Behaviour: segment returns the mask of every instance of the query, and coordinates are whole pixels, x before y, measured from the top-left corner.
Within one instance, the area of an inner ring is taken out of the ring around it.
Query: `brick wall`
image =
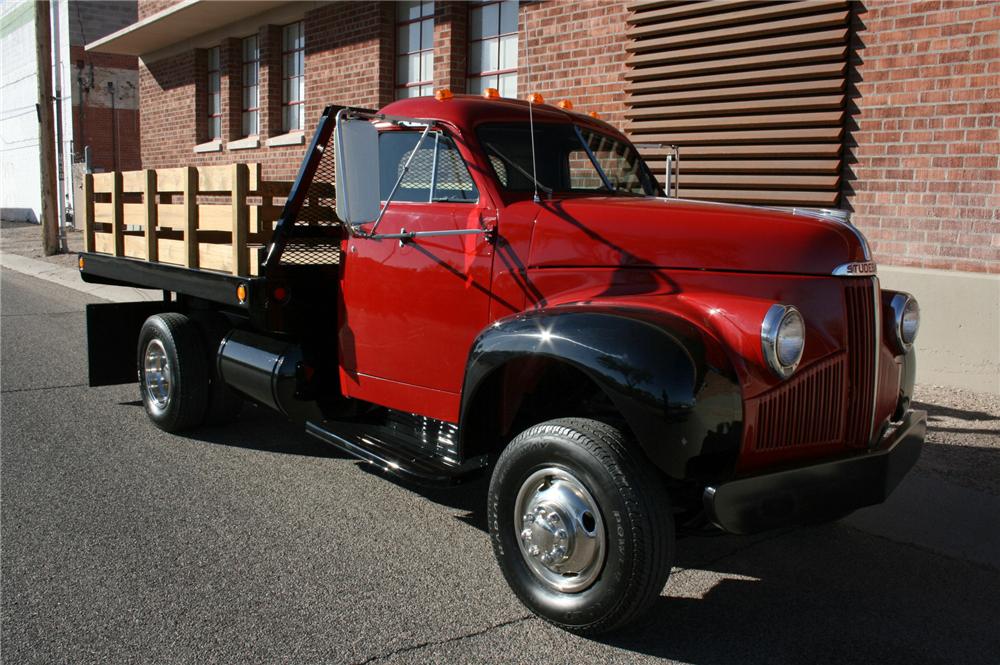
[[[623,1],[571,0],[533,4],[522,7],[519,24],[519,48],[518,95],[522,99],[532,92],[542,93],[547,102],[554,104],[563,99],[571,99],[575,111],[584,112],[596,111],[615,127],[624,127],[625,96],[623,91],[626,54],[625,50],[627,9]]]
[[[872,2],[855,5],[855,80],[845,164],[845,198],[858,225],[871,240],[877,261],[896,265],[1000,273],[1000,2],[934,2]]]
[[[167,8],[179,2],[181,0],[138,0],[138,20],[142,20]]]

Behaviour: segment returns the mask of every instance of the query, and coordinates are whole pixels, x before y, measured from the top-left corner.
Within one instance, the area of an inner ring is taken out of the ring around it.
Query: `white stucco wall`
[[[39,182],[38,124],[35,105],[37,97],[33,3],[28,0],[13,0],[0,3],[0,211],[5,219],[37,221],[41,205]]]

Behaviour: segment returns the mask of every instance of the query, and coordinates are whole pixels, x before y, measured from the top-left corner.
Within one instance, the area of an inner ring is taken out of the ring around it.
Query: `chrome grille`
[[[848,359],[848,418],[845,444],[858,448],[867,446],[871,435],[875,393],[875,368],[877,344],[877,313],[875,307],[875,281],[868,279],[851,279],[845,286],[847,343]]]

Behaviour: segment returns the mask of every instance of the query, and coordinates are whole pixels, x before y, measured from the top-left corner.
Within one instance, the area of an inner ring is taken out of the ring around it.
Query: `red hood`
[[[868,261],[861,233],[844,223],[776,210],[673,199],[614,197],[586,197],[542,202],[532,237],[530,263],[532,267],[648,266],[660,268],[697,269],[830,275],[841,264]]]

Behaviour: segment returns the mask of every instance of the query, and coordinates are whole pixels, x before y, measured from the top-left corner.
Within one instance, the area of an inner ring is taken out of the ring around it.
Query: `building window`
[[[258,37],[254,35],[242,40],[242,136],[256,136],[259,132],[259,52]]]
[[[302,21],[284,27],[282,52],[283,62],[283,131],[287,132],[304,129],[304,30]]]
[[[208,49],[207,58],[207,91],[208,127],[207,136],[208,140],[221,140],[221,83],[220,50],[219,46]]]
[[[469,21],[469,64],[468,91],[473,94],[481,93],[488,88],[496,88],[503,97],[517,97],[518,11],[518,0],[506,0],[501,2],[492,1],[478,2],[470,6]]]
[[[432,94],[433,80],[433,64],[434,2],[419,1],[398,2],[397,7],[397,59],[396,98],[416,97]]]

